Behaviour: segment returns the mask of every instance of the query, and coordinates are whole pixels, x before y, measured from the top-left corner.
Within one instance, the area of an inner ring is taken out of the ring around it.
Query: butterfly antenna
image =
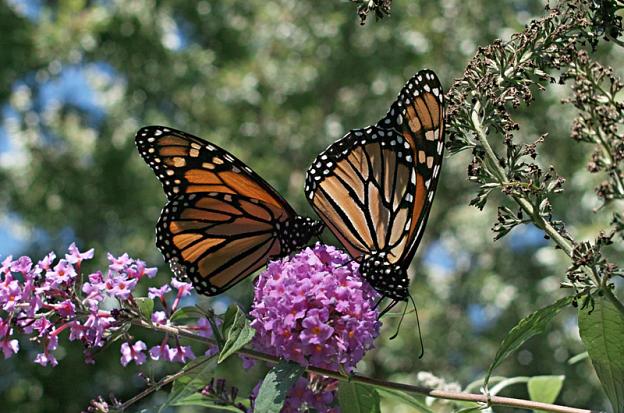
[[[424,344],[423,340],[422,335],[417,308],[414,300],[410,293],[408,291],[408,296],[410,299],[413,305],[414,310],[416,315],[417,325],[419,337],[420,344],[421,348],[421,352],[418,358],[421,359],[424,355]]]
[[[398,336],[400,329],[402,323],[406,313],[408,305],[408,304],[406,301],[404,308],[404,309],[398,324],[397,327],[395,334],[389,338],[389,340],[393,340],[394,339]],[[397,302],[399,301],[394,301]]]

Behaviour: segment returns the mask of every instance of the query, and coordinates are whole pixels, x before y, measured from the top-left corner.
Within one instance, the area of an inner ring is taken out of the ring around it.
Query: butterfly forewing
[[[168,199],[174,199],[178,194],[215,192],[232,194],[237,193],[275,205],[286,210],[293,216],[294,212],[287,202],[265,181],[242,162],[225,150],[200,138],[187,133],[170,128],[158,126],[148,126],[139,130],[136,137],[136,144],[141,155],[150,166],[161,182]]]
[[[378,122],[377,126],[395,129],[409,142],[417,170],[416,190],[410,235],[409,249],[404,256],[408,262],[413,258],[423,233],[436,189],[443,157],[444,141],[444,97],[441,83],[433,71],[425,69],[419,72],[406,83],[385,117]]]

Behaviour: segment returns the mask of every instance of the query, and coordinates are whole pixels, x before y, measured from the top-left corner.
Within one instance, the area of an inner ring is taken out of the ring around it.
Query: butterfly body
[[[401,266],[401,264],[392,263],[387,260],[387,252],[381,251],[372,251],[360,260],[360,272],[373,288],[386,297],[399,301],[405,301],[408,295],[409,280],[406,269]]]
[[[135,140],[140,154],[162,183],[168,201],[163,209],[156,227],[156,244],[178,278],[189,277],[199,294],[216,295],[225,291],[264,265],[268,259],[283,257],[304,246],[312,236],[317,235],[323,230],[323,224],[306,217],[299,216],[293,209],[273,188],[246,165],[231,154],[218,146],[182,131],[160,126],[149,126],[139,130]]]
[[[305,190],[308,200],[326,225],[354,258],[361,264],[360,273],[382,295],[397,300],[406,300],[409,293],[407,270],[422,236],[439,177],[443,148],[443,93],[439,82],[433,71],[423,70],[408,81],[384,118],[375,124],[366,128],[352,130],[320,154],[308,169]]]

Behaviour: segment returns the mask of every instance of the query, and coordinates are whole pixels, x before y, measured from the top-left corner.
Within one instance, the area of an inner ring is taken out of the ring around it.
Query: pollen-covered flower
[[[270,263],[267,269],[257,279],[253,308],[250,314],[253,318],[252,325],[256,330],[255,347],[268,353],[304,364],[336,370],[341,366],[347,371],[351,371],[373,343],[379,332],[378,312],[374,308],[377,293],[358,275],[358,264],[347,255],[334,247],[318,244],[313,248],[307,248],[294,256]]]

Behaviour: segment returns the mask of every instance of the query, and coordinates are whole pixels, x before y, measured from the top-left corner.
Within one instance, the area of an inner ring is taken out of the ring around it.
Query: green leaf
[[[172,314],[170,318],[169,318],[171,322],[176,321],[193,320],[200,316],[204,315],[198,310],[194,307],[183,307],[177,310]]]
[[[594,301],[594,307],[579,308],[579,327],[581,338],[588,352],[593,365],[604,390],[612,404],[614,413],[624,413],[624,317],[611,302],[601,297],[597,297]]]
[[[493,371],[505,359],[529,339],[536,335],[544,332],[546,327],[555,316],[564,308],[572,302],[573,297],[566,297],[559,300],[553,304],[536,311],[524,318],[514,327],[509,332],[503,340],[485,377],[484,386],[486,386]]]
[[[150,321],[153,311],[154,307],[154,303],[153,299],[145,297],[140,297],[135,299],[139,309],[140,314],[145,318],[143,319]]]
[[[172,405],[176,405],[176,403],[187,398],[196,393],[208,383],[213,373],[213,364],[210,360],[213,358],[210,356],[201,356],[184,366],[184,369],[193,368],[190,372],[174,381],[172,389],[166,402],[160,407],[159,411],[161,411],[165,408]],[[203,365],[196,367],[199,364]]]
[[[226,313],[223,325],[222,334],[225,341],[219,355],[218,362],[220,363],[250,342],[255,334],[255,330],[250,325],[249,321],[244,313],[236,306],[234,306],[235,309],[232,315],[229,309]]]
[[[400,403],[407,405],[413,408],[417,411],[425,413],[433,413],[433,411],[426,406],[425,402],[411,395],[406,393],[399,390],[389,389],[376,387],[377,391],[380,396],[395,400]]]
[[[339,382],[338,397],[341,413],[380,413],[380,398],[376,388],[357,383],[354,383],[346,381]]]
[[[532,401],[547,403],[554,403],[558,396],[562,388],[565,377],[564,375],[547,375],[543,376],[535,376],[530,378],[527,385],[529,396]]]
[[[172,403],[172,406],[195,406],[208,407],[213,408],[218,410],[231,411],[240,413],[242,411],[238,408],[233,406],[227,405],[222,404],[222,403],[207,396],[202,395],[200,392],[196,392],[184,397],[179,399]],[[249,399],[245,399],[237,397],[235,402],[239,403],[248,408],[249,406]]]
[[[304,366],[285,360],[281,360],[265,377],[262,383],[255,401],[255,407],[254,411],[257,413],[280,413],[287,394],[290,389],[305,370]]]
[[[229,306],[223,316],[223,322],[221,328],[222,337],[226,337],[228,331],[234,323],[237,316],[239,312],[242,312],[237,305],[234,304]]]

